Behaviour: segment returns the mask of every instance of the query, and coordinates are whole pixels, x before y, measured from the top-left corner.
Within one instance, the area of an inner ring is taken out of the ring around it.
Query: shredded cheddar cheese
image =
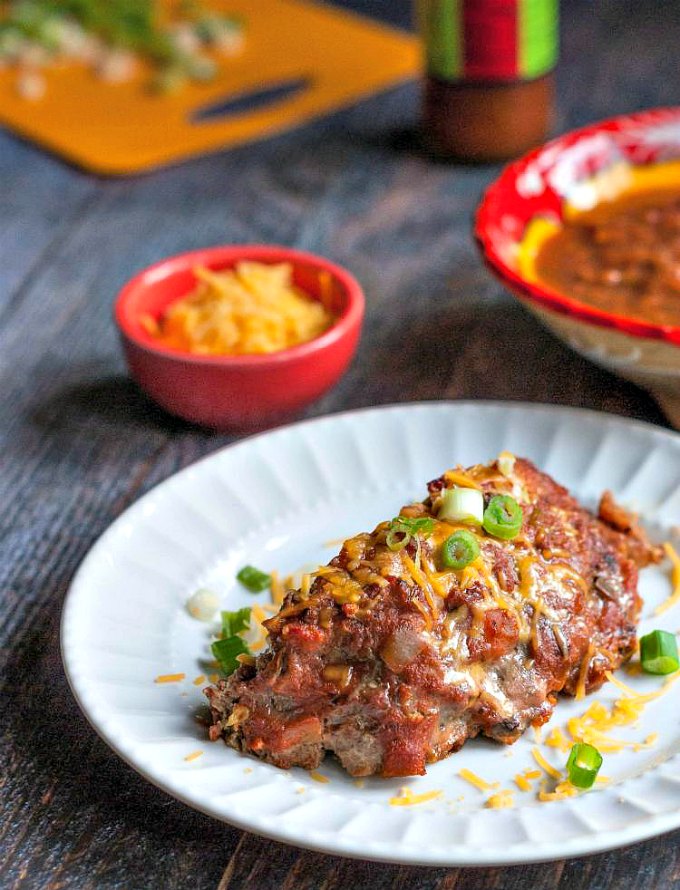
[[[445,473],[444,476],[445,481],[453,486],[457,486],[463,488],[469,488],[478,490],[482,490],[482,486],[477,482],[463,472],[454,470],[450,470]]]
[[[319,783],[325,784],[330,782],[330,779],[326,776],[316,771],[311,771],[309,775],[311,779]]]
[[[540,778],[544,774],[539,770],[529,768],[520,773],[516,774],[514,778],[515,783],[521,791],[527,792],[532,790],[532,781]]]
[[[562,779],[562,774],[546,760],[539,750],[535,746],[532,750],[532,755],[537,763],[548,775],[557,780]]]
[[[432,613],[436,615],[437,609],[434,598],[434,592],[428,580],[423,573],[415,564],[411,558],[405,553],[403,557],[404,562],[412,578],[423,591],[429,607]]]
[[[514,807],[514,802],[513,791],[509,789],[504,789],[492,795],[485,801],[485,808],[498,809]]]
[[[666,542],[663,546],[665,552],[672,564],[672,593],[668,598],[655,609],[655,614],[658,615],[663,613],[677,604],[680,600],[680,557],[670,543]]]
[[[283,602],[285,594],[284,586],[281,581],[278,572],[274,570],[271,573],[271,591],[272,599],[275,604],[280,606]]]
[[[458,776],[472,785],[481,791],[488,791],[495,790],[499,784],[498,782],[490,783],[480,777],[465,767],[458,772]]]
[[[332,324],[333,316],[323,303],[298,289],[293,283],[291,264],[268,265],[255,262],[241,261],[232,270],[214,271],[200,266],[193,271],[198,282],[194,291],[170,305],[158,321],[146,315],[141,321],[149,334],[165,346],[200,355],[239,355],[272,353],[309,341],[323,333]]]
[[[478,558],[474,563],[470,564],[460,571],[459,578],[459,582],[462,589],[467,589],[473,585],[480,577],[479,571],[476,565],[481,561]]]
[[[612,729],[625,726],[635,725],[639,720],[646,704],[664,695],[670,686],[680,678],[680,670],[670,677],[661,688],[649,693],[639,694],[608,670],[605,675],[624,695],[615,701],[610,708],[598,701],[593,701],[582,715],[567,720],[567,735],[561,728],[555,727],[545,741],[546,745],[567,753],[575,742],[581,742],[593,745],[602,753],[615,753],[627,749],[638,751],[652,747],[658,739],[658,733],[653,733],[645,737],[643,741],[625,740],[613,737],[610,733]],[[557,799],[551,796],[544,799]]]
[[[542,789],[539,792],[538,797],[540,801],[545,802],[561,800],[577,795],[578,793],[577,789],[567,780],[563,780],[558,783],[552,792]]]
[[[545,744],[550,747],[556,748],[563,752],[569,751],[572,746],[572,742],[568,740],[563,731],[556,726],[545,740]]]
[[[515,783],[521,791],[526,792],[531,791],[532,787],[531,783],[525,775],[521,774],[516,774],[514,778]]]
[[[442,588],[438,575],[428,563],[424,558],[421,563],[421,569],[435,593],[444,600],[447,595],[446,591]]]
[[[441,798],[443,793],[441,790],[434,790],[418,794],[414,794],[408,786],[405,786],[400,789],[398,796],[394,796],[389,799],[389,804],[393,806],[411,806],[424,803],[436,799]]]
[[[268,639],[268,634],[266,628],[262,625],[267,618],[267,614],[262,605],[254,604],[251,609],[251,619],[250,630],[253,636],[249,643],[249,648],[251,652],[257,652],[264,648]]]
[[[197,759],[202,756],[204,752],[201,750],[197,750],[185,756],[184,759],[187,762],[191,762]]]
[[[160,684],[180,682],[185,679],[186,675],[185,673],[177,673],[173,674],[158,675],[155,679],[154,683]]]
[[[206,678],[204,674],[202,674],[198,676],[192,681],[194,686],[199,686],[206,682]]]

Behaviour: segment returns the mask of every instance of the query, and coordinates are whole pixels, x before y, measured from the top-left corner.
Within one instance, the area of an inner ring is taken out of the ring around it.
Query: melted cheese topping
[[[587,651],[580,665],[579,674],[575,696],[574,696],[576,700],[581,700],[585,697],[587,677],[590,664],[594,650],[594,645],[590,642]]]
[[[437,615],[439,611],[439,605],[435,600],[435,594],[430,583],[424,573],[419,569],[411,558],[405,553],[403,559],[405,566],[414,582],[422,589],[433,617]]]
[[[444,476],[445,481],[452,487],[456,486],[464,488],[470,488],[478,490],[482,490],[482,486],[462,470],[450,470],[445,473]]]

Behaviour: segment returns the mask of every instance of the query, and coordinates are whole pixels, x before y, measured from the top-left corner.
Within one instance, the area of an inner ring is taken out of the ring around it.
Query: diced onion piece
[[[200,621],[209,622],[213,620],[219,607],[219,600],[217,594],[210,590],[203,588],[196,591],[188,600],[186,604],[187,610],[191,616]]]
[[[483,493],[479,490],[466,488],[454,488],[443,491],[438,511],[438,518],[474,525],[481,525],[483,521],[484,509]]]

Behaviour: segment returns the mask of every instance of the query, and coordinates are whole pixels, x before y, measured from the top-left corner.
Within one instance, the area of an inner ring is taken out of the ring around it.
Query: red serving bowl
[[[673,421],[680,425],[680,328],[657,324],[592,307],[565,293],[556,292],[531,274],[531,255],[535,255],[540,227],[556,226],[572,211],[585,210],[632,188],[674,185],[680,194],[680,108],[662,108],[618,117],[567,133],[509,165],[485,193],[477,212],[474,233],[486,264],[508,289],[557,336],[583,356],[649,389],[657,397]]]
[[[364,312],[364,298],[362,288],[350,273],[322,257],[280,246],[237,245],[206,248],[166,259],[142,271],[122,289],[115,304],[114,317],[120,333],[130,372],[144,390],[164,409],[186,420],[221,430],[256,429],[285,420],[319,397],[337,382],[347,368],[356,351]],[[199,265],[215,270],[231,269],[241,259],[273,264],[284,262],[292,264],[294,285],[319,299],[322,285],[335,320],[329,329],[313,340],[276,353],[239,356],[203,356],[168,348],[159,344],[143,327],[141,319],[146,314],[158,319],[169,304],[191,292],[196,282],[194,270]]]

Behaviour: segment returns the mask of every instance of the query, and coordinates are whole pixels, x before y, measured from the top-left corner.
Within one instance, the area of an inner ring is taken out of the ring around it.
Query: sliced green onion
[[[438,511],[438,518],[450,520],[467,524],[482,525],[484,510],[483,494],[480,490],[467,488],[450,488],[443,491]]]
[[[672,633],[662,630],[655,630],[640,639],[640,655],[641,665],[644,671],[651,674],[664,675],[675,672],[680,666],[676,637]]]
[[[254,593],[262,591],[271,586],[272,580],[271,575],[265,573],[250,565],[246,565],[236,575],[237,579],[250,591]]]
[[[386,545],[391,551],[396,552],[402,549],[408,545],[412,538],[412,534],[407,529],[401,528],[390,528],[387,533],[385,541]]]
[[[483,513],[483,528],[491,535],[504,540],[509,540],[517,536],[522,526],[523,517],[522,510],[518,503],[510,495],[497,495],[492,497]]]
[[[447,538],[442,545],[441,556],[443,564],[447,567],[457,570],[463,569],[478,557],[480,550],[477,538],[470,532],[463,530],[459,530]]]
[[[251,615],[251,610],[248,606],[235,611],[221,611],[222,627],[222,638],[228,638],[234,636],[244,630],[248,629]]]
[[[585,789],[591,788],[594,783],[603,761],[602,755],[594,746],[584,743],[577,743],[572,748],[566,766],[570,783],[578,788]]]
[[[237,656],[243,654],[248,654],[248,648],[243,640],[238,636],[231,636],[226,639],[218,640],[212,643],[211,648],[213,656],[218,662],[222,671],[227,675],[231,674],[238,668],[239,664]]]
[[[399,516],[393,519],[390,526],[391,529],[403,530],[414,534],[421,532],[428,534],[432,532],[434,528],[434,519],[427,517],[419,517],[415,518]]]

